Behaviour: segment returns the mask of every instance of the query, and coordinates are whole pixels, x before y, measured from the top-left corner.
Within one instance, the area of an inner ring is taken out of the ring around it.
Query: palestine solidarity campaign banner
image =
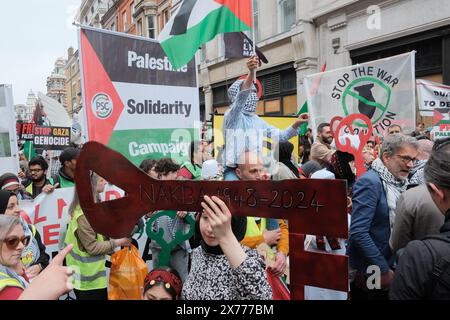
[[[336,116],[345,117],[354,114],[365,114],[372,122],[374,135],[383,135],[389,126],[393,124],[400,124],[405,132],[412,132],[415,128],[415,54],[412,52],[401,55],[335,70],[306,77],[304,82],[311,116],[311,125],[314,131],[320,123],[329,122]],[[357,128],[363,131],[368,127],[361,123],[355,123]],[[319,83],[316,95],[311,94],[313,87]]]
[[[189,156],[189,144],[194,136],[194,129],[199,120],[199,99],[195,64],[194,60],[178,69],[173,68],[158,42],[138,37],[102,30],[83,27],[80,31],[80,45],[82,61],[83,87],[85,100],[84,109],[89,141],[99,141],[121,153],[136,165],[146,158],[155,158],[170,157],[181,163]]]

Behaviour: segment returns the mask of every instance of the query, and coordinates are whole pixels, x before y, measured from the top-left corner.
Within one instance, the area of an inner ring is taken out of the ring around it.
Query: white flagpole
[[[255,19],[254,4],[253,6],[254,1],[252,0],[252,29],[253,47],[253,53],[256,57],[256,38],[255,23]]]

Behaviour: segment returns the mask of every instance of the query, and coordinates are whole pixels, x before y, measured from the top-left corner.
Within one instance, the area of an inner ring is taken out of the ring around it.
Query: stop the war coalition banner
[[[405,132],[413,131],[415,127],[415,52],[401,55],[335,70],[306,77],[304,83],[311,114],[311,127],[316,128],[321,122],[330,122],[333,117],[338,116],[343,117],[360,113],[365,115],[373,122],[373,135],[383,135],[389,126],[393,124],[400,124]],[[356,123],[357,129],[363,130],[368,127],[361,123]],[[313,95],[311,89],[319,83],[317,94]]]
[[[194,129],[199,119],[199,102],[195,61],[192,61],[187,65],[175,70],[164,53],[158,42],[114,32],[83,27],[80,31],[80,42],[84,97],[86,106],[84,110],[88,132],[88,139],[100,142],[120,152],[135,164],[139,164],[143,159],[150,158],[172,157],[182,163],[189,153],[189,144],[194,135]]]

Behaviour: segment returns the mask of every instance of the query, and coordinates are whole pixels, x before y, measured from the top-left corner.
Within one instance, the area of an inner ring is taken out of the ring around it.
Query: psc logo
[[[379,79],[370,77],[362,77],[350,83],[343,94],[342,101],[343,109],[346,116],[355,113],[360,113],[366,115],[372,122],[372,124],[378,123],[382,118],[388,109],[391,99],[392,92],[391,88]],[[361,127],[366,127],[366,125],[360,124],[356,124]],[[350,107],[357,105],[357,107]]]
[[[103,120],[108,118],[111,116],[113,109],[113,104],[111,99],[107,94],[103,93],[98,93],[93,97],[91,105],[92,109],[93,112],[96,117]]]

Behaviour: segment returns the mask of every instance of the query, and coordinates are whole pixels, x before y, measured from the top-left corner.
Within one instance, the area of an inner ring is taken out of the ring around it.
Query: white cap
[[[312,174],[311,179],[335,179],[335,174],[325,169],[321,169],[323,170],[316,171],[316,172]]]
[[[219,174],[219,169],[217,161],[213,159],[205,161],[202,165],[201,176],[201,178],[206,180],[207,179],[213,178]]]

